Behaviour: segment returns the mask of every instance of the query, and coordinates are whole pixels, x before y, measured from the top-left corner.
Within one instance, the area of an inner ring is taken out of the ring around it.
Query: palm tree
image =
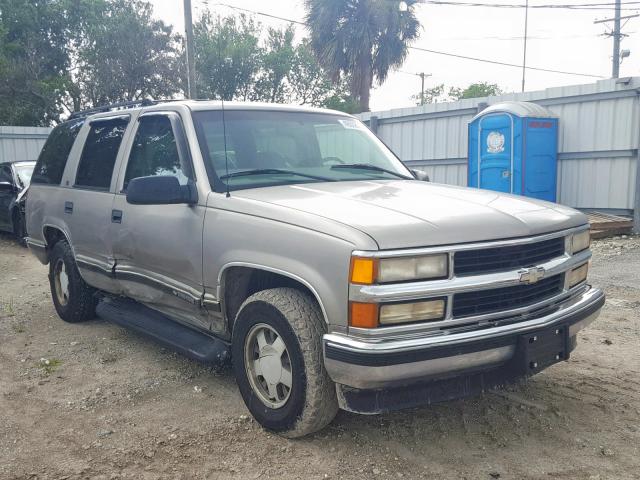
[[[415,15],[415,6],[419,0],[318,0],[304,0],[307,12],[306,19],[311,35],[311,45],[320,63],[336,81],[343,76],[348,78],[352,97],[358,100],[361,111],[369,111],[370,93],[374,79],[381,85],[386,79],[390,70],[401,66],[407,55],[408,47],[419,35],[420,24]]]

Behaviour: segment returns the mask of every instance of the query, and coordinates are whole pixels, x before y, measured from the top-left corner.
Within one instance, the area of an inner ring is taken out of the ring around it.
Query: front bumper
[[[350,408],[343,393],[365,395],[385,389],[404,388],[408,385],[418,384],[427,385],[444,379],[456,377],[460,378],[481,372],[493,372],[493,384],[536,373],[548,365],[527,372],[512,364],[519,362],[520,351],[518,346],[525,335],[554,328],[567,328],[565,335],[568,343],[565,356],[556,360],[567,359],[570,351],[575,345],[575,337],[578,332],[596,319],[605,301],[605,295],[600,289],[587,287],[583,292],[559,305],[551,312],[535,318],[499,326],[457,333],[382,342],[369,342],[338,334],[326,334],[323,341],[325,365],[330,376],[338,385],[340,402],[344,408],[361,411],[363,408]],[[376,406],[364,410],[372,413],[399,408],[407,405],[396,406],[392,403],[383,407],[377,399]]]

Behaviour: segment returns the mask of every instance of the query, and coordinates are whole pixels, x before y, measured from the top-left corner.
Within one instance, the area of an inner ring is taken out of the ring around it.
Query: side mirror
[[[172,176],[149,176],[135,178],[130,181],[127,187],[126,201],[131,204],[148,205],[175,204],[193,204],[197,203],[197,193],[194,185],[181,185],[176,177]]]
[[[428,174],[423,171],[419,170],[414,170],[412,169],[411,171],[414,177],[418,180],[423,181],[430,182],[430,179]]]
[[[10,182],[9,182],[4,181],[0,182],[0,191],[5,192],[13,192],[15,189],[14,185]]]

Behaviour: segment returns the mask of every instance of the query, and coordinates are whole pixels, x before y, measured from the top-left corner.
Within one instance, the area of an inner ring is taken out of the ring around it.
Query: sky
[[[527,66],[589,74],[607,78],[611,76],[613,39],[604,35],[614,24],[593,24],[595,20],[613,18],[613,0],[530,0],[528,5],[605,4],[597,10],[549,9],[529,8],[528,20]],[[412,45],[416,47],[522,65],[525,9],[521,8],[500,8],[444,5],[424,3],[417,6],[416,13],[422,27],[421,37]],[[414,50],[410,50],[404,65],[398,71],[391,73],[383,86],[374,86],[371,99],[371,110],[381,110],[414,106],[414,101],[410,97],[420,91],[420,79],[416,74],[422,72],[432,75],[426,79],[426,88],[444,83],[447,87],[464,87],[472,83],[482,81],[498,84],[505,92],[521,92],[522,69],[479,62]],[[217,14],[227,15],[239,12],[228,5],[303,22],[305,13],[303,0],[227,0],[227,5],[210,0],[192,0],[195,20],[207,8]],[[631,55],[623,61],[620,70],[620,77],[640,75],[640,17],[629,19],[622,31],[629,36],[622,40],[621,49],[630,49]],[[593,83],[599,78],[527,70],[525,89],[529,91],[558,86]],[[154,7],[156,16],[182,33],[184,29],[182,0],[150,0]],[[283,27],[288,23],[256,14],[256,19],[265,26]],[[632,0],[623,0],[623,16],[640,12],[640,2],[624,6]],[[521,5],[526,0],[474,0],[478,3]],[[298,40],[307,35],[305,26],[296,25]]]

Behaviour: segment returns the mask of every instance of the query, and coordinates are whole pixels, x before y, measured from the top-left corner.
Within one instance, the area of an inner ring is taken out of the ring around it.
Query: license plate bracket
[[[569,329],[567,325],[560,325],[520,336],[520,352],[522,360],[521,367],[526,374],[532,375],[554,364],[568,359],[570,355],[569,334]]]

